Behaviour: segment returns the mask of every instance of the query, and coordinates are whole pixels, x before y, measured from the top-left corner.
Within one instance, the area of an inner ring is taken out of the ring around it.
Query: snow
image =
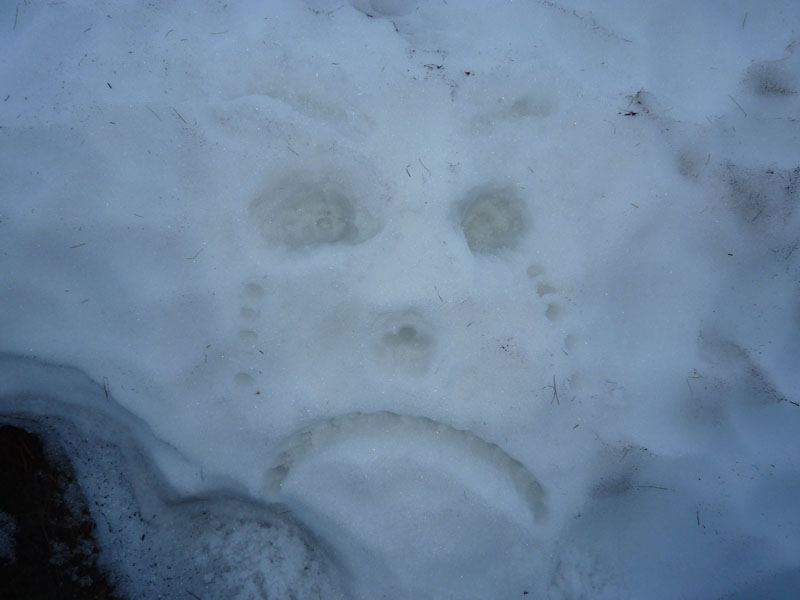
[[[800,10],[795,2],[614,2],[345,0],[138,3],[29,1],[2,9],[0,120],[0,408],[3,422],[35,422],[69,448],[94,513],[120,588],[131,597],[321,598],[698,598],[793,597],[800,571],[800,521],[794,509],[800,488],[800,212],[800,53],[795,29]]]

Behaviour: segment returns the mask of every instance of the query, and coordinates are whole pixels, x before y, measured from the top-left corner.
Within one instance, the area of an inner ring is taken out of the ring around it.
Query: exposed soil
[[[94,523],[90,515],[85,498],[77,484],[71,465],[61,449],[35,434],[13,426],[1,425],[0,430],[0,511],[12,517],[16,525],[14,529],[15,558],[0,557],[0,597],[4,600],[43,600],[122,599],[113,592],[107,575],[98,565],[98,552]]]

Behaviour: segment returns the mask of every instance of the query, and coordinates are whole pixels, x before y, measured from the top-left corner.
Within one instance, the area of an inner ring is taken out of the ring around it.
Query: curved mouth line
[[[504,478],[524,501],[536,523],[542,522],[547,513],[545,489],[531,471],[496,444],[487,441],[470,430],[463,430],[427,417],[405,415],[389,411],[371,412],[353,412],[320,421],[291,435],[267,472],[267,487],[271,493],[279,494],[293,470],[317,454],[326,452],[336,446],[358,438],[376,437],[385,439],[400,438],[427,444],[458,457],[463,461],[489,468]]]

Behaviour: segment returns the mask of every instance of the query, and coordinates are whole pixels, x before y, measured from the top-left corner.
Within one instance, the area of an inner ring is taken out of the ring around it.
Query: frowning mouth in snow
[[[69,460],[94,522],[99,552],[118,594],[133,598],[306,599],[649,598],[792,597],[799,587],[800,407],[800,165],[800,52],[797,41],[800,3],[774,0],[748,8],[725,2],[434,0],[287,0],[257,3],[171,1],[167,3],[7,2],[0,9],[0,406],[0,422],[32,430]],[[25,533],[36,519],[0,507],[0,597],[37,597],[1,587],[26,568]],[[82,582],[54,542],[42,564]],[[24,450],[13,453],[25,476]]]

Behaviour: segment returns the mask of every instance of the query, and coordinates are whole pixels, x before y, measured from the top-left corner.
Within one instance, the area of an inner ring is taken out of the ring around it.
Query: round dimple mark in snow
[[[258,310],[247,306],[245,306],[240,309],[240,314],[242,318],[249,320],[257,319],[261,313]]]
[[[516,247],[529,228],[530,219],[526,205],[513,189],[507,186],[498,186],[486,185],[472,189],[461,202],[457,213],[460,225],[470,250],[474,253],[495,253]]]
[[[551,321],[556,321],[560,319],[563,315],[563,307],[555,303],[551,303],[547,305],[545,313],[547,319]]]
[[[252,376],[250,374],[242,372],[234,374],[233,380],[235,385],[239,387],[248,387],[252,386],[254,381]]]
[[[255,344],[258,340],[258,335],[256,331],[249,329],[243,329],[238,332],[237,336],[240,341],[247,345],[251,345]]]
[[[558,290],[553,286],[545,282],[539,282],[537,286],[537,292],[540,297],[557,293]]]
[[[398,371],[417,375],[425,373],[429,368],[433,351],[435,339],[430,325],[420,314],[412,310],[382,314],[376,321],[374,328],[375,341],[372,346],[373,352],[377,362],[381,368],[390,373]]]
[[[508,118],[541,117],[548,117],[554,110],[554,103],[551,98],[544,96],[538,96],[534,94],[528,94],[519,97],[513,101],[508,110]]]
[[[534,279],[544,274],[546,269],[541,265],[533,264],[528,267],[526,271],[528,276],[532,279]]]
[[[246,299],[253,301],[260,300],[264,295],[264,291],[263,287],[259,284],[250,282],[244,285],[243,290],[243,294]]]

